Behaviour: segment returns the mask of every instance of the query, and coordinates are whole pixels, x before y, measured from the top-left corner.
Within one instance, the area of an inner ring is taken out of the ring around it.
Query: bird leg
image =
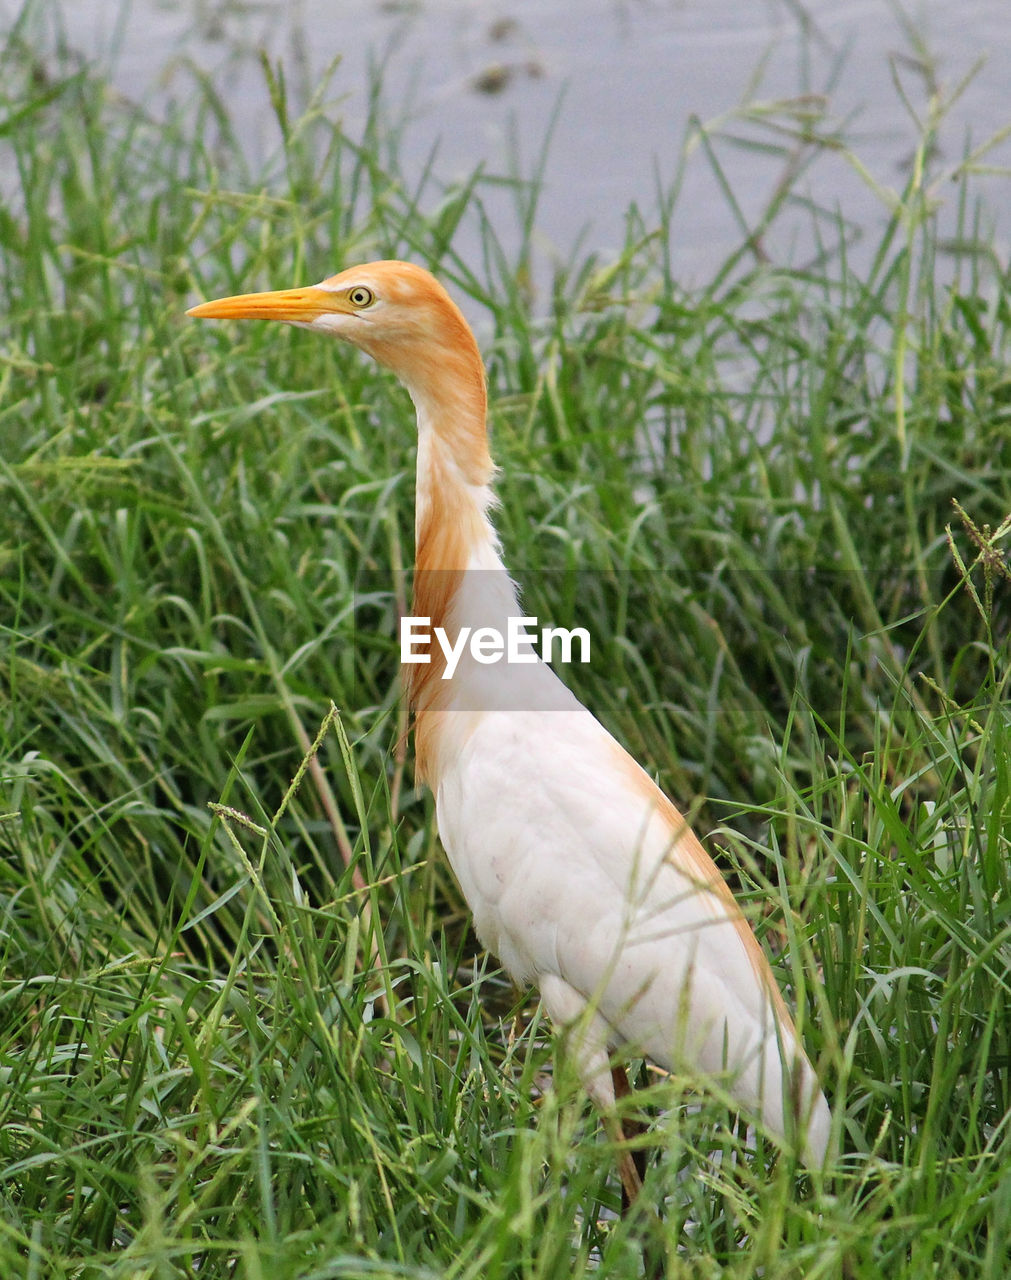
[[[617,1148],[617,1166],[622,1189],[622,1217],[626,1216],[642,1189],[644,1162],[642,1158],[643,1153],[630,1151],[627,1147],[628,1137],[622,1122],[614,1113],[602,1115],[602,1122],[607,1135]]]
[[[633,1118],[620,1119],[615,1111],[604,1113],[605,1130],[618,1149],[618,1170],[622,1188],[622,1218],[626,1217],[641,1193],[646,1169],[646,1152],[642,1149],[628,1149],[628,1140],[642,1135],[647,1129],[646,1122]],[[666,1271],[662,1254],[644,1238],[641,1243],[645,1280],[665,1280]],[[623,1065],[611,1066],[611,1077],[615,1100],[631,1096],[633,1092]],[[647,1211],[650,1218],[658,1225],[658,1221],[651,1212]]]
[[[618,1158],[619,1174],[622,1185],[622,1216],[626,1215],[641,1191],[646,1169],[646,1153],[642,1148],[630,1150],[626,1146],[629,1139],[641,1136],[646,1131],[647,1125],[640,1120],[627,1118],[623,1120],[614,1115],[615,1132],[610,1135],[619,1147]],[[623,1066],[617,1065],[611,1067],[611,1076],[616,1100],[631,1096],[633,1091]]]
[[[626,1216],[641,1193],[645,1168],[645,1152],[629,1150],[629,1137],[638,1137],[647,1127],[639,1121],[622,1121],[617,1113],[616,1100],[630,1095],[632,1091],[624,1067],[611,1065],[608,1042],[611,1029],[600,1015],[588,1008],[586,1000],[557,974],[542,975],[540,985],[542,1002],[555,1025],[567,1029],[569,1040],[568,1048],[575,1058],[586,1089],[600,1114],[605,1133],[615,1147],[622,1190],[622,1217]],[[648,1280],[663,1276],[663,1272],[648,1255],[647,1247],[644,1242],[643,1252]],[[645,1216],[657,1219],[647,1208]]]

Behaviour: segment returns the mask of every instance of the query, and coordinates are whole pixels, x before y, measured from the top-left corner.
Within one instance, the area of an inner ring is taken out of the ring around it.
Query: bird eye
[[[371,290],[363,286],[358,286],[351,289],[347,295],[350,302],[354,307],[361,309],[369,306],[375,301],[375,295]]]

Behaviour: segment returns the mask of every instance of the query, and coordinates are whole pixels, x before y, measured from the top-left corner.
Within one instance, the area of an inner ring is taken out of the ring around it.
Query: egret
[[[413,713],[417,772],[434,793],[439,835],[474,920],[477,935],[519,985],[535,984],[552,1023],[564,1031],[581,1079],[618,1145],[624,1195],[631,1201],[642,1185],[615,1109],[626,1078],[613,1055],[634,1053],[699,1082],[718,1081],[739,1107],[811,1167],[822,1166],[829,1144],[831,1114],[765,955],[729,887],[675,805],[543,660],[525,652],[519,662],[493,665],[471,646],[447,672],[445,652],[432,644],[427,659],[404,668]],[[228,297],[194,306],[188,315],[216,319],[269,319],[318,331],[354,345],[396,375],[411,396],[417,417],[416,556],[413,613],[454,640],[466,627],[505,630],[522,611],[491,520],[494,469],[489,450],[485,372],[477,341],[458,307],[430,272],[407,262],[382,261],[348,269],[313,286]]]

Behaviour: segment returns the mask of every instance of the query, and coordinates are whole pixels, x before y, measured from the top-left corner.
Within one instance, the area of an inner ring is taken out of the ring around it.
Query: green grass
[[[30,7],[0,53],[0,242],[5,340],[0,362],[0,751],[0,1275],[29,1277],[449,1277],[453,1280],[639,1275],[642,1235],[667,1254],[668,1277],[1005,1277],[1011,1264],[1011,756],[1005,515],[1011,486],[1011,341],[1006,268],[979,228],[971,162],[942,169],[929,126],[865,270],[851,265],[845,224],[808,209],[825,250],[801,269],[773,258],[777,227],[796,204],[788,182],[709,284],[688,294],[671,275],[668,232],[629,212],[627,248],[614,263],[574,258],[538,294],[529,275],[537,187],[515,182],[520,249],[507,255],[481,211],[487,177],[444,191],[429,177],[408,189],[378,88],[364,140],[344,136],[327,106],[340,81],[309,96],[268,71],[283,145],[252,173],[212,86],[194,76],[190,107],[159,122],[110,95],[101,75],[44,41]],[[665,1222],[619,1221],[611,1151],[527,993],[515,993],[476,942],[435,836],[431,802],[413,783],[389,625],[411,558],[413,440],[407,396],[363,359],[311,335],[257,325],[192,325],[184,307],[205,296],[311,280],[358,259],[389,254],[430,264],[484,320],[505,550],[539,616],[590,628],[598,648],[592,667],[570,673],[582,697],[693,814],[749,908],[801,1017],[832,1101],[843,1152],[835,1177],[812,1185],[710,1098],[654,1081],[645,1093],[664,1134],[646,1185]],[[792,179],[819,150],[846,141],[785,105],[689,140],[732,195],[732,145],[777,147]],[[939,241],[934,201],[962,202],[958,243]],[[482,229],[483,260],[463,262],[455,246],[462,221]]]

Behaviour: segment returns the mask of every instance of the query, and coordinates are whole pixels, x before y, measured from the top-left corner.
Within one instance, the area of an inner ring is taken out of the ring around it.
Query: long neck
[[[494,502],[490,484],[494,471],[488,448],[484,370],[476,344],[455,351],[449,359],[427,367],[424,378],[409,387],[418,413],[418,443],[416,513],[416,568],[412,609],[414,616],[428,618],[432,636],[438,627],[454,643],[461,624],[461,600],[468,573],[477,574],[497,570],[516,602],[499,556],[498,540],[487,513]],[[445,679],[446,661],[443,646],[433,641],[428,648],[430,662],[406,666],[407,691],[415,714],[415,743],[418,773],[434,785],[438,777],[444,715],[453,703],[456,681]]]

